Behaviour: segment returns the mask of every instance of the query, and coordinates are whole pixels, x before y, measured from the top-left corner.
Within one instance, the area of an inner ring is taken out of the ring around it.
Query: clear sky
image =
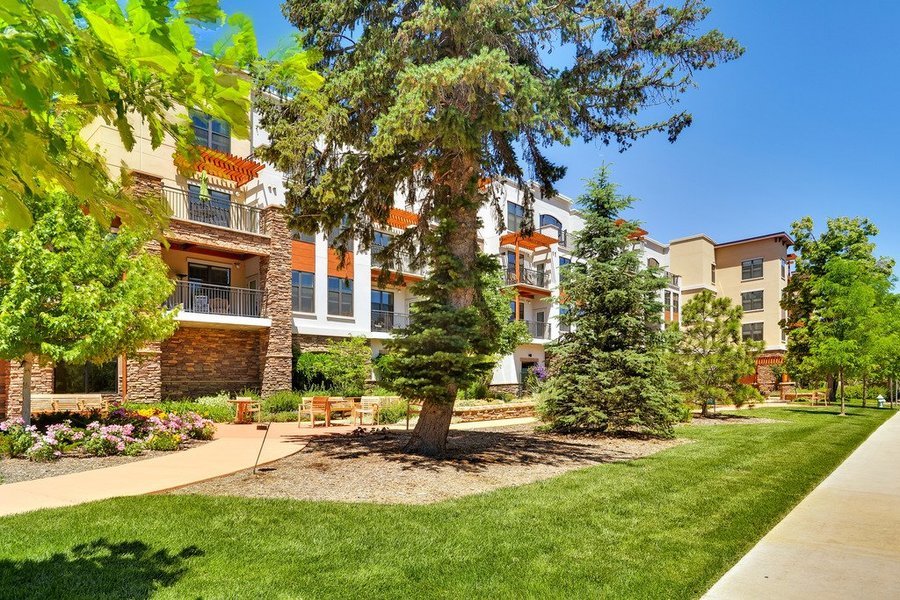
[[[879,226],[878,252],[900,259],[900,152],[900,119],[897,115],[900,98],[900,40],[895,27],[900,18],[900,3],[884,0],[860,0],[850,3],[833,0],[707,0],[712,12],[707,23],[740,40],[747,50],[743,58],[699,75],[700,87],[685,96],[680,106],[694,114],[694,124],[672,145],[661,134],[637,141],[626,153],[597,144],[577,144],[551,151],[554,158],[569,168],[559,190],[572,198],[582,193],[583,181],[604,161],[612,166],[612,177],[624,192],[639,199],[632,213],[661,242],[702,231],[719,242],[788,229],[794,219],[810,214],[820,226],[831,216],[867,216]],[[223,0],[225,10],[249,13],[255,22],[262,53],[293,30],[281,15],[279,2]]]

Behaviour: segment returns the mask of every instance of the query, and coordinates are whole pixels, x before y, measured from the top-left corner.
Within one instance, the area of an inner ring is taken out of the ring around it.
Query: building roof
[[[757,236],[721,243],[716,244],[716,247],[722,247],[772,239],[783,242],[788,246],[792,246],[794,242],[790,235],[783,231]]]

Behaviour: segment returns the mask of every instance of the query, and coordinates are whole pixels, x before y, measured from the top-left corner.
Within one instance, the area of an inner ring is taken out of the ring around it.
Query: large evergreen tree
[[[137,230],[123,225],[115,234],[84,213],[80,200],[58,190],[43,196],[26,196],[25,205],[34,217],[33,226],[19,231],[8,229],[0,231],[0,359],[23,360],[23,418],[30,417],[30,373],[35,361],[65,361],[71,363],[104,362],[137,349],[151,341],[158,341],[171,336],[175,329],[174,317],[162,305],[174,287],[162,258],[146,252],[149,230]]]
[[[667,337],[662,324],[663,306],[659,296],[666,282],[657,268],[642,268],[642,259],[634,238],[637,225],[623,220],[619,215],[633,203],[633,198],[620,196],[603,169],[595,181],[588,182],[587,192],[578,199],[585,221],[583,229],[575,236],[574,260],[564,271],[561,283],[562,322],[572,329],[549,348],[551,378],[547,386],[544,412],[554,428],[562,430],[591,429],[606,431],[635,430],[670,436],[677,416],[679,400],[667,368]]]
[[[645,106],[671,105],[694,81],[694,73],[739,56],[740,46],[717,31],[697,32],[708,12],[702,0],[685,0],[672,4],[610,0],[515,1],[417,0],[393,3],[333,0],[286,0],[283,11],[300,32],[300,44],[323,53],[318,68],[326,78],[318,96],[302,96],[270,72],[260,76],[262,124],[271,135],[271,144],[261,155],[295,177],[288,191],[289,204],[296,210],[293,226],[307,231],[345,226],[337,241],[347,247],[354,238],[368,248],[377,227],[385,222],[399,190],[419,213],[419,225],[394,239],[382,258],[408,252],[431,268],[427,280],[417,289],[430,314],[399,334],[397,345],[422,362],[417,372],[427,379],[418,396],[426,401],[414,434],[414,447],[427,454],[443,451],[457,389],[480,376],[501,340],[485,336],[496,328],[482,289],[495,260],[480,252],[478,211],[486,202],[498,205],[497,188],[485,182],[504,176],[520,182],[531,176],[548,195],[565,170],[546,158],[543,147],[577,138],[627,146],[635,139],[660,130],[673,141],[692,119],[685,111],[642,123],[638,118]],[[530,188],[524,185],[526,216],[531,214]],[[534,225],[526,217],[524,234]]]

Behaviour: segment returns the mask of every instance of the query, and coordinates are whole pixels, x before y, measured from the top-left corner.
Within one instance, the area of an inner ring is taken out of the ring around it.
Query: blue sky
[[[747,48],[743,58],[699,75],[700,87],[684,96],[680,106],[694,114],[694,124],[672,145],[661,134],[640,140],[624,153],[600,144],[578,144],[553,150],[551,155],[569,169],[559,191],[576,198],[583,190],[583,181],[605,162],[622,191],[639,199],[630,216],[642,221],[653,237],[663,241],[703,231],[719,242],[788,229],[794,219],[810,214],[820,226],[829,216],[867,216],[879,226],[878,253],[900,259],[900,237],[889,228],[900,225],[900,155],[896,147],[900,138],[900,80],[896,24],[900,19],[900,3],[872,0],[849,3],[832,0],[708,0],[712,12],[707,23],[736,38]],[[254,18],[262,53],[293,30],[281,15],[279,2],[222,1],[227,12],[242,11]]]

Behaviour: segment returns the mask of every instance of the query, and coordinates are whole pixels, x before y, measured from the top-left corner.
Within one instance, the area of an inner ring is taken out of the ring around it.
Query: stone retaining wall
[[[511,403],[475,406],[464,406],[454,408],[453,415],[453,420],[457,422],[469,422],[532,417],[536,415],[534,402],[516,402]]]

